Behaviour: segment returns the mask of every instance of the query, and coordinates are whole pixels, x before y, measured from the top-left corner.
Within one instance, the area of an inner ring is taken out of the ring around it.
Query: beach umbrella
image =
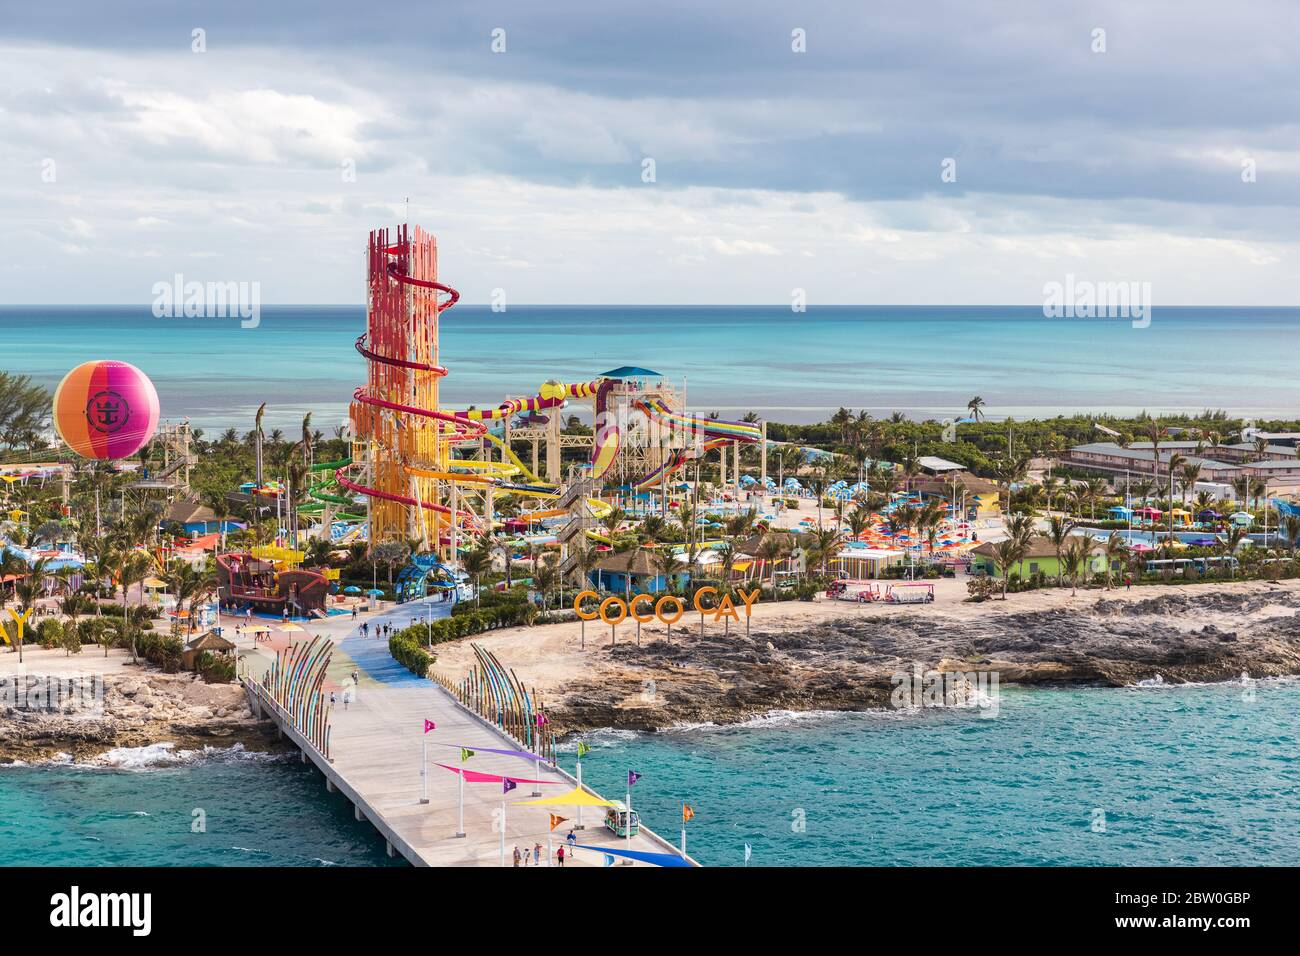
[[[384,592],[380,589],[376,588],[368,589],[364,592],[370,596],[383,596]]]
[[[357,586],[353,585],[347,587],[343,589],[345,594],[359,594],[363,593],[361,588]]]

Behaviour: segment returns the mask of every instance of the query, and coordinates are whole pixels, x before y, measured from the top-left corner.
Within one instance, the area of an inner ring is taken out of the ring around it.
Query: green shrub
[[[236,671],[235,660],[225,655],[215,654],[208,651],[202,651],[197,661],[197,670],[202,680],[206,683],[229,683],[235,681]]]
[[[427,677],[429,668],[435,659],[423,648],[414,632],[421,631],[427,633],[429,629],[427,625],[417,625],[397,632],[389,637],[389,647],[391,656],[413,673],[420,677]],[[434,624],[444,623],[440,621]]]

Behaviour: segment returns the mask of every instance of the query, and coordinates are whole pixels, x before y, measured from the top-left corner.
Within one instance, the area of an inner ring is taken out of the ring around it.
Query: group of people
[[[393,633],[395,629],[393,625],[388,623],[382,623],[377,625],[376,629],[376,637],[382,639],[389,637]],[[362,622],[359,629],[363,637],[369,636],[370,630],[370,621]]]
[[[513,852],[513,866],[516,867],[533,865],[540,866],[540,859],[542,851],[541,843],[536,843],[531,851],[525,846],[521,852],[520,846],[515,846]],[[556,864],[561,867],[565,866],[566,852],[565,846],[561,845],[556,852]]]
[[[513,852],[513,863],[514,867],[534,865],[540,865],[540,858],[542,851],[542,846],[539,842],[535,844],[531,851],[525,846],[522,850],[516,845]],[[566,856],[572,851],[566,851],[565,845],[561,845],[555,853],[557,865],[564,867]],[[570,828],[565,840],[567,845],[576,845],[576,832]]]

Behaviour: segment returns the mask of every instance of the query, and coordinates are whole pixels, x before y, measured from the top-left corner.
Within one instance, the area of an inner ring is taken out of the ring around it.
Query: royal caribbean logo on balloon
[[[94,360],[82,364],[70,371],[59,384],[53,399],[53,423],[59,435],[72,451],[85,458],[104,460],[128,459],[152,439],[160,416],[159,400],[153,384],[141,370],[127,363],[114,360]]]
[[[130,407],[126,399],[119,393],[111,390],[104,390],[91,397],[86,407],[86,416],[91,428],[103,434],[114,434],[126,425],[130,417]]]

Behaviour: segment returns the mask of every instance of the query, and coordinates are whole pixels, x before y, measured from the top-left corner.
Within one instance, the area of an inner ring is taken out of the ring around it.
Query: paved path
[[[388,655],[387,640],[373,636],[379,623],[401,626],[432,613],[437,618],[450,613],[450,604],[416,602],[353,620],[348,615],[304,626],[308,633],[330,635],[338,644],[329,671],[329,678],[349,688],[353,670],[361,675],[355,698],[344,710],[341,700],[333,711],[331,743],[334,771],[429,865],[500,865],[502,794],[500,784],[468,783],[464,786],[465,839],[455,838],[459,823],[459,775],[434,765],[439,762],[459,767],[459,747],[518,749],[518,744],[469,715],[440,685],[409,673]],[[511,865],[513,849],[541,845],[542,864],[546,863],[550,811],[570,819],[554,831],[553,846],[557,849],[576,820],[577,809],[511,806],[532,798],[533,784],[521,784],[505,798],[506,865]],[[552,769],[520,758],[478,753],[465,764],[475,771],[556,782],[536,788],[544,793],[565,794],[574,784]],[[641,834],[629,843],[602,827],[602,809],[586,807],[581,816],[586,829],[578,832],[578,843],[663,853],[665,847]],[[259,676],[272,655],[241,637],[241,647],[253,676]],[[577,850],[565,865],[603,866],[605,857],[598,852]],[[427,742],[428,804],[421,804],[421,750]],[[434,720],[438,728],[426,736],[422,732],[424,719]],[[360,621],[369,622],[371,637],[360,636]]]

